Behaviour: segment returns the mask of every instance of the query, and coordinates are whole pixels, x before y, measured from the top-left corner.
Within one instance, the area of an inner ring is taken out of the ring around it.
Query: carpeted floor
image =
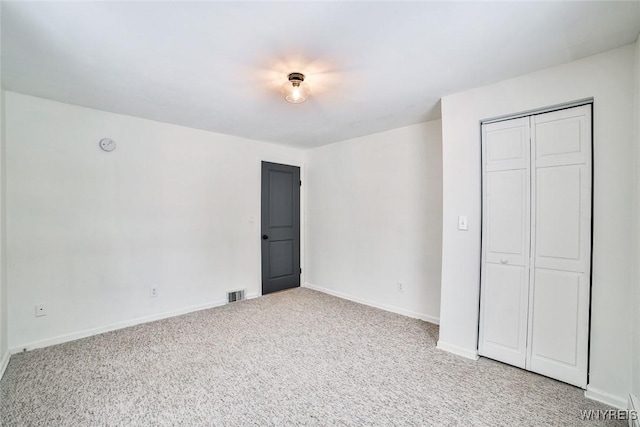
[[[557,425],[603,425],[604,421],[580,421],[580,410],[611,408],[583,398],[583,390],[486,359],[472,361],[435,349],[439,327],[309,290],[300,288],[125,329],[13,356],[0,385],[0,424],[6,426],[172,425],[265,426],[297,425],[350,426]]]

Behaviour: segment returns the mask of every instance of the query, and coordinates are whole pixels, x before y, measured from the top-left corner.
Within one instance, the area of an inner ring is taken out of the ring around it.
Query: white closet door
[[[591,231],[591,105],[531,116],[532,188],[532,255],[528,342],[527,369],[585,388],[587,381],[590,281]]]
[[[481,355],[520,367],[525,368],[528,299],[530,228],[530,165],[529,118],[522,118],[483,125],[483,228],[481,306],[479,344],[479,351]]]

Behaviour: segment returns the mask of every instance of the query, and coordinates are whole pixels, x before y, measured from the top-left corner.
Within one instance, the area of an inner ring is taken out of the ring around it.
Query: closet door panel
[[[585,229],[590,227],[590,194],[585,193],[589,188],[586,182],[588,173],[585,165],[569,165],[537,168],[535,184],[535,237],[534,265],[538,267],[580,272],[584,272],[588,265],[590,245],[583,240],[590,238]]]
[[[532,282],[533,296],[532,305],[530,350],[527,362],[527,369],[537,372],[580,387],[586,387],[587,352],[582,348],[588,340],[588,307],[589,291],[584,273],[580,273],[536,268]]]
[[[591,106],[582,106],[531,117],[532,183],[532,238],[531,245],[532,257],[529,305],[527,369],[584,388],[587,382],[590,288],[591,237]]]
[[[573,164],[582,164],[587,163],[589,157],[591,141],[590,135],[591,131],[590,106],[583,106],[532,116],[533,132],[535,139],[534,160],[537,167]]]
[[[529,139],[529,128],[528,118],[521,118],[483,125],[483,153],[484,167],[485,171],[490,171],[516,169],[527,169],[529,166],[529,154],[530,150]]]
[[[483,232],[479,350],[481,355],[524,368],[526,359],[528,303],[530,226],[530,171],[529,118],[522,118],[483,125],[482,149],[483,153]]]
[[[527,263],[528,229],[527,225],[528,219],[529,192],[527,170],[512,170],[488,172],[485,177],[486,183],[485,189],[486,193],[485,201],[487,218],[485,231],[486,235],[486,252],[485,261],[492,263],[514,264],[523,266]]]
[[[483,322],[483,330],[481,346],[481,355],[488,357],[523,368],[525,367],[526,351],[528,280],[528,275],[524,266],[520,266],[486,263],[484,270],[483,291],[483,301],[481,315]]]

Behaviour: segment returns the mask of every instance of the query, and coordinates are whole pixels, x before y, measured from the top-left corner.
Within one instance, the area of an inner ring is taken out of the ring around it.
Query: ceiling
[[[259,140],[309,148],[441,117],[439,101],[442,96],[567,62],[636,41],[640,28],[640,1],[614,2],[377,2],[166,2],[2,2],[2,76],[4,89],[88,107]],[[312,96],[304,104],[288,104],[279,92],[289,72],[305,72]]]

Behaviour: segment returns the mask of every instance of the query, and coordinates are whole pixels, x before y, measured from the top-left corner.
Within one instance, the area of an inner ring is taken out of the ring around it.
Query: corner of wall
[[[635,42],[635,60],[634,79],[635,87],[634,112],[635,122],[634,137],[635,141],[634,150],[634,182],[635,184],[633,197],[634,199],[634,215],[635,220],[634,227],[634,263],[633,285],[635,290],[634,307],[635,318],[633,324],[633,347],[632,386],[632,391],[636,396],[640,396],[640,34]]]
[[[434,323],[439,322],[442,221],[442,200],[441,121],[420,123],[322,146],[305,153],[308,197],[305,206],[307,217],[305,232],[307,236],[307,253],[305,280],[310,288],[368,305]],[[394,170],[391,174],[380,172]]]
[[[8,313],[6,277],[6,217],[5,212],[6,206],[6,202],[5,155],[5,109],[4,90],[0,84],[0,380],[8,364],[10,354],[8,348],[8,329],[7,325]]]
[[[5,133],[5,111],[4,90],[2,86],[2,77],[0,72],[0,380],[8,364],[9,359],[8,342],[7,313],[8,309],[7,300],[6,272],[5,263],[6,256],[5,221],[6,217],[5,212],[5,182]],[[1,15],[2,5],[0,1],[0,23],[1,21]]]

